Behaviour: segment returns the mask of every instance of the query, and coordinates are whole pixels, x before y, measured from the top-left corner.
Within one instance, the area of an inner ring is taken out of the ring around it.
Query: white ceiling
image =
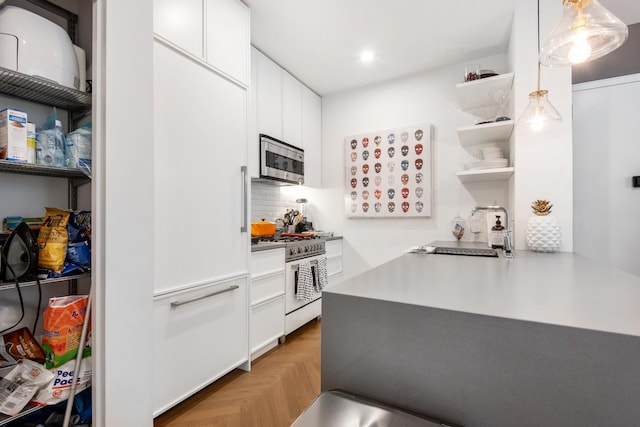
[[[252,44],[320,95],[325,95],[414,73],[504,52],[508,43],[515,0],[509,0],[325,0],[243,0],[251,9],[251,34]],[[600,0],[602,4],[628,24],[640,22],[640,6],[637,0]],[[371,49],[377,58],[370,64],[362,64],[358,56],[364,49]]]

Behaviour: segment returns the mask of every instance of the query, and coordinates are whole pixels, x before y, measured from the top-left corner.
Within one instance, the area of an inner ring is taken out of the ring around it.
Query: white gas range
[[[321,295],[322,285],[327,282],[326,269],[326,260],[325,239],[320,237],[303,238],[287,237],[285,252],[285,334],[289,334],[312,319],[321,317]],[[303,293],[299,286],[306,286],[306,299],[298,299],[298,293]],[[311,282],[301,283],[301,274]],[[308,269],[306,274],[304,269]]]

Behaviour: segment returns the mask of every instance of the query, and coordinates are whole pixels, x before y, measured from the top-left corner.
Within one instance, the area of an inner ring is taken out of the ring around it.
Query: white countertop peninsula
[[[640,425],[640,409],[635,399],[640,393],[640,278],[614,269],[572,253],[539,253],[516,250],[514,259],[408,253],[323,292],[322,349],[322,390],[342,389],[457,424],[474,426],[553,425],[573,426]]]

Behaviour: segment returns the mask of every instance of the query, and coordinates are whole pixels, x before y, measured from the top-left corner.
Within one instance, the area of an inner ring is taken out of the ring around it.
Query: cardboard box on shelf
[[[9,108],[0,111],[0,159],[4,159],[21,162],[28,162],[27,136],[27,113]]]

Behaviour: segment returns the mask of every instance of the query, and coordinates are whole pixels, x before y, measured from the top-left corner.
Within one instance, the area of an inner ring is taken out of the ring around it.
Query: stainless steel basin
[[[458,247],[454,248],[450,247],[435,247],[433,253],[436,254],[454,255],[473,256],[498,257],[498,253],[495,249],[487,248],[468,248]]]

